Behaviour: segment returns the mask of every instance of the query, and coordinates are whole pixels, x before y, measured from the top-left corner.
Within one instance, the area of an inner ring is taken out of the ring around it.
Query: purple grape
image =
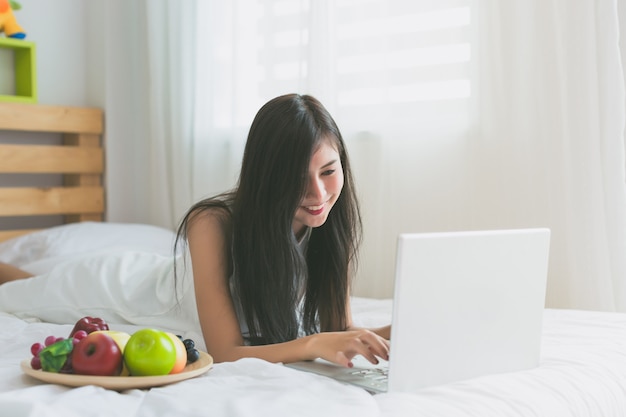
[[[84,330],[80,330],[76,332],[75,332],[73,336],[73,338],[79,340],[79,341],[86,337],[87,337],[88,333]]]
[[[40,343],[36,342],[38,343],[34,343],[31,347],[31,352],[34,357],[38,357],[40,352],[44,349],[44,345]]]
[[[37,370],[41,369],[41,362],[39,357],[38,356],[32,358],[30,363],[32,368],[33,369]]]
[[[46,347],[51,345],[55,343],[57,338],[58,337],[52,336],[48,336],[47,338],[46,336],[44,343]]]

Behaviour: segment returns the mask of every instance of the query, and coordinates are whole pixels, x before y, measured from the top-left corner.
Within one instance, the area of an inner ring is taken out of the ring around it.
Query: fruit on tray
[[[39,358],[42,370],[49,372],[61,372],[68,361],[73,349],[73,339],[63,339],[44,348],[39,354]]]
[[[131,375],[138,376],[147,376],[166,375],[170,373],[174,367],[177,358],[176,347],[173,341],[167,333],[156,329],[147,328],[139,330],[132,334],[125,348],[124,361]]]
[[[71,354],[73,347],[83,338],[87,336],[87,332],[81,331],[75,333],[72,338],[68,338],[56,337],[51,335],[45,338],[44,344],[38,343],[31,344],[31,355],[32,353],[31,366],[34,369],[42,369],[48,372],[72,373],[71,360]]]
[[[77,321],[74,327],[69,336],[72,337],[76,332],[80,330],[84,330],[88,334],[98,330],[109,330],[108,324],[101,318],[97,317],[85,316]]]
[[[97,332],[92,332],[80,341],[74,348],[71,354],[71,361],[74,374],[88,375],[109,376],[118,376],[122,371],[123,357],[122,352],[113,338],[105,333]]]
[[[191,339],[185,339],[183,340],[180,336],[178,337],[182,340],[185,347],[187,355],[187,363],[191,363],[195,362],[199,359],[200,355],[198,350],[195,347],[195,342]]]
[[[167,332],[166,333],[170,339],[171,339],[175,346],[176,354],[176,359],[174,365],[172,369],[169,373],[174,374],[181,372],[185,367],[187,363],[187,352],[184,344],[182,340],[177,336],[171,333]]]
[[[112,330],[99,330],[92,333],[96,333],[105,334],[111,337],[117,344],[122,353],[123,353],[126,345],[131,336],[130,334],[125,332]]]
[[[123,356],[126,344],[132,335],[125,332],[112,330],[99,330],[91,333],[94,334],[99,333],[106,334],[112,338],[117,344]],[[122,366],[122,370],[119,376],[128,376],[129,372],[124,362]]]
[[[153,376],[173,374],[182,372],[188,364],[197,361],[200,356],[193,340],[152,328],[141,329],[132,334],[120,331],[110,330],[108,324],[101,318],[87,316],[77,321],[69,338],[47,336],[43,343],[34,343],[31,347],[31,368],[51,372],[106,376]]]

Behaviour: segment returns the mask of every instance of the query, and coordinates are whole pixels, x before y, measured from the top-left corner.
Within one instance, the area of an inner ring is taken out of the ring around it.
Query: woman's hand
[[[381,337],[387,340],[390,340],[391,336],[391,325],[387,325],[379,328],[371,329],[369,329]]]
[[[375,365],[379,362],[378,357],[388,361],[389,355],[389,341],[371,331],[366,329],[358,329],[339,332],[327,332],[311,335],[309,345],[311,356],[321,358],[345,367],[353,367],[352,358],[357,355],[362,355],[369,361]]]

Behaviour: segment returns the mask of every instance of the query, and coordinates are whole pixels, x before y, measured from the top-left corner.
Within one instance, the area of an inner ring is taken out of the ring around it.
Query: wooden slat
[[[8,240],[13,238],[31,233],[41,229],[21,229],[17,230],[6,230],[0,231],[0,242]]]
[[[81,186],[99,186],[102,184],[101,175],[99,174],[68,174],[63,176],[63,186],[74,186],[76,187]]]
[[[69,134],[63,134],[63,143],[68,146],[95,147],[101,147],[101,139],[100,135],[94,134],[78,134],[73,133]]]
[[[63,143],[67,146],[72,146],[79,147],[83,149],[102,149],[100,135],[88,134],[63,134]],[[102,184],[101,171],[97,175],[93,175],[82,173],[77,175],[75,174],[64,175],[63,180],[63,184],[66,186],[98,186]],[[104,164],[104,156],[100,159],[103,166]],[[76,221],[85,221],[83,220],[73,220]]]
[[[29,145],[0,145],[0,173],[82,173],[101,174],[104,168],[102,148],[91,148],[75,146],[51,146]]]
[[[0,216],[34,216],[63,215],[64,222],[89,221],[102,221],[104,216],[104,193],[102,176],[104,169],[104,150],[102,146],[102,137],[104,126],[103,113],[101,109],[14,103],[0,103],[0,130],[9,131],[59,133],[63,134],[63,146],[51,146],[6,144],[0,146],[0,173],[18,174],[29,173],[41,174],[46,173],[63,174],[63,187],[42,188],[32,187],[8,187],[0,188]],[[31,232],[37,229],[0,230],[0,241]],[[23,136],[15,135],[18,140]]]
[[[103,221],[104,217],[102,213],[85,213],[87,214],[70,215],[64,216],[65,223],[85,222],[88,221],[99,222]]]
[[[0,103],[0,129],[5,130],[11,130],[37,132],[84,133],[101,134],[103,131],[103,113],[101,109],[58,106],[50,106],[34,104],[8,103]]]
[[[41,188],[18,187],[12,188],[0,188],[0,216],[17,216],[36,215],[102,213],[104,209],[104,192],[103,187],[91,186],[83,187],[63,187]]]

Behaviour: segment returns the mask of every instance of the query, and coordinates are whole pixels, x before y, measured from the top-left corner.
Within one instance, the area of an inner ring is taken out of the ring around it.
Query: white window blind
[[[278,85],[286,89],[297,80],[301,80],[300,89],[319,93],[345,123],[379,129],[391,123],[395,126],[411,126],[417,123],[441,128],[449,125],[448,120],[467,120],[468,102],[471,92],[471,13],[469,0],[405,1],[392,0],[278,1],[265,0],[261,2],[264,13],[260,17],[262,46],[259,52],[263,76],[260,91],[274,91]]]
[[[239,0],[221,7],[230,8],[229,14],[219,10],[220,21],[213,22],[198,17],[200,30],[208,31],[213,47],[204,49],[218,65],[211,68],[220,81],[215,81],[211,91],[224,98],[214,110],[217,125],[226,124],[248,125],[254,113],[263,102],[276,95],[296,91],[317,95],[342,123],[370,130],[423,126],[432,129],[448,128],[452,119],[457,127],[466,123],[471,92],[471,0]]]

